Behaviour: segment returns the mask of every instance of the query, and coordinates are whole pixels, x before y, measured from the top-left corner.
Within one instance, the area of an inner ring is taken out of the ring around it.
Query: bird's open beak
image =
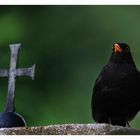
[[[121,47],[117,44],[115,44],[114,49],[115,53],[119,53],[123,51],[122,50]]]

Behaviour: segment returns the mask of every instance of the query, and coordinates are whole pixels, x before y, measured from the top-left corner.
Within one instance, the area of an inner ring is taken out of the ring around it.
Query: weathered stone
[[[1,128],[0,131],[0,135],[140,135],[140,130],[135,129],[131,128],[118,126],[114,126],[107,124],[64,124],[60,125],[51,125],[47,126],[31,127],[24,127],[6,128]]]
[[[15,91],[15,87],[16,77],[23,76],[27,76],[32,78],[32,80],[34,79],[35,67],[35,65],[31,66],[33,67],[23,68],[17,68],[17,64],[19,51],[21,46],[21,44],[11,44],[10,47],[11,55],[10,64],[10,68],[8,69],[0,69],[0,77],[7,77],[9,78],[8,83],[8,88],[7,99],[6,110],[4,111],[9,112],[14,112],[14,101]]]

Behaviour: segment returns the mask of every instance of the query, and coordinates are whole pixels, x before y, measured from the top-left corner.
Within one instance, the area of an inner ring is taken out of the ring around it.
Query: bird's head
[[[130,48],[126,43],[115,43],[112,48],[112,52],[113,50],[112,55],[112,57],[111,55],[110,61],[116,63],[133,63],[134,64],[133,60],[131,55]]]
[[[113,52],[117,54],[124,53],[122,54],[126,54],[130,53],[130,49],[128,45],[124,43],[115,43],[113,47],[112,48]]]

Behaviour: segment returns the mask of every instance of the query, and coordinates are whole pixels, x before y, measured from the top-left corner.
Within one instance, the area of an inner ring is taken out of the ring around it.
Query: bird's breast
[[[109,85],[115,84],[119,84],[119,85],[127,83],[129,81],[133,81],[133,79],[135,80],[136,75],[136,71],[131,65],[127,64],[111,64],[107,65],[104,69],[103,73],[103,77],[102,77],[104,81],[104,82],[109,83]]]

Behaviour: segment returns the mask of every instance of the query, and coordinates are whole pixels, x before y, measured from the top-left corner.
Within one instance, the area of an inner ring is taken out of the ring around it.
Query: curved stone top
[[[6,128],[1,128],[0,131],[0,135],[140,135],[140,130],[126,127],[118,126],[113,126],[109,124],[62,124],[60,125],[51,125],[47,126],[29,127],[24,127]]]

